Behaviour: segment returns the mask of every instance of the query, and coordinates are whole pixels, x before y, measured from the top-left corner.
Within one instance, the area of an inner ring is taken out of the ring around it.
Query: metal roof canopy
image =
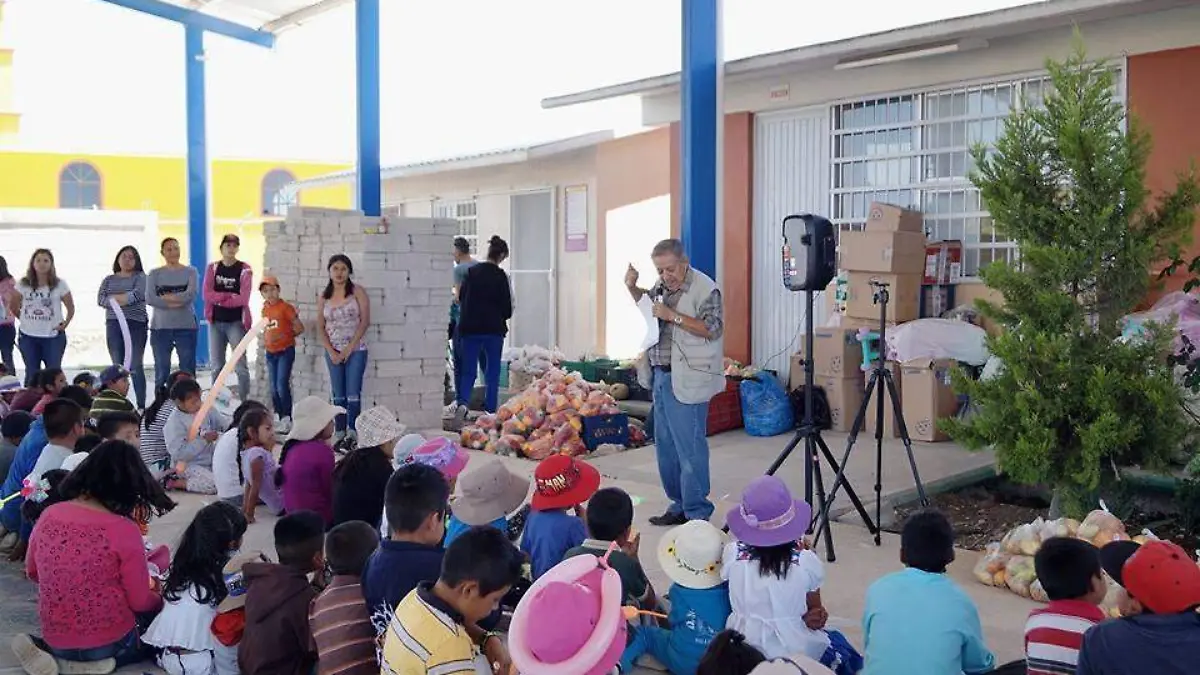
[[[108,3],[198,28],[234,39],[272,48],[275,36],[284,31],[298,26],[320,14],[349,3],[354,0],[102,0]]]
[[[740,80],[765,76],[776,72],[818,70],[835,67],[840,63],[868,60],[910,50],[915,53],[927,48],[963,40],[994,40],[1035,31],[1168,9],[1193,4],[1196,0],[1044,0],[1029,4],[921,24],[753,56],[725,62],[724,74],[731,79]],[[633,95],[651,95],[675,91],[680,87],[681,74],[677,72],[542,99],[542,108],[551,109]]]

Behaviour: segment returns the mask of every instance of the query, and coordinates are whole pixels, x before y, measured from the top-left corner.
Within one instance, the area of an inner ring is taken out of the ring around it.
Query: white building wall
[[[1071,28],[1057,28],[1016,37],[994,40],[984,49],[857,69],[833,70],[830,63],[818,70],[779,72],[749,79],[726,77],[725,85],[726,112],[765,111],[794,108],[972,81],[1000,78],[1043,70],[1046,58],[1061,59],[1069,53],[1071,46]],[[1124,56],[1194,46],[1200,38],[1200,4],[1166,11],[1084,24],[1080,27],[1090,56],[1117,61]],[[665,124],[679,120],[680,101],[679,91],[643,97],[643,121],[648,126]],[[771,90],[787,87],[788,97],[781,99],[771,99]]]

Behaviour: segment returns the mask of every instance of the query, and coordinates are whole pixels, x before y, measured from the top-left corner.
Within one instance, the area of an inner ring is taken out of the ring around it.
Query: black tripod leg
[[[834,464],[838,466],[836,476],[828,496],[821,507],[822,513],[827,513],[830,509],[839,489],[846,485],[845,471],[849,458],[859,434],[863,427],[867,410],[871,402],[871,396],[878,385],[878,372],[873,370],[864,391],[864,398],[855,416],[840,465]],[[875,531],[875,526],[863,508],[860,513],[864,518],[864,522],[870,530]],[[816,541],[819,541],[823,533],[827,530],[828,518],[822,518],[822,529],[817,532]]]
[[[864,505],[849,482],[843,481],[843,489],[867,527],[869,531],[874,532],[878,529],[877,525],[872,523],[868,513]],[[835,475],[843,471],[836,461],[831,451],[822,438],[818,437],[817,441],[820,449],[826,460],[835,472]]]
[[[806,438],[806,431],[802,429],[796,432],[789,443],[773,462],[766,471],[765,475],[774,475],[787,459],[800,442]]]
[[[928,497],[920,477],[918,467],[913,449],[912,444],[902,412],[900,399],[897,388],[891,373],[885,373],[887,386],[900,436],[906,451],[910,467],[921,505],[928,506]]]
[[[818,453],[818,446],[824,448],[824,441],[819,436],[809,439],[811,461],[807,463],[812,467],[812,477],[815,484],[816,497],[823,505],[826,500],[823,477],[820,468],[820,461]],[[831,563],[836,561],[836,556],[832,534],[828,532],[825,540],[826,560]],[[828,512],[823,510],[821,516],[821,529],[829,530]]]

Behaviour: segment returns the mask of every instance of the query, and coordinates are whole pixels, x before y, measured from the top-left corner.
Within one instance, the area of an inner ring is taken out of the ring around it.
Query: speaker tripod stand
[[[820,465],[823,457],[839,478],[843,476],[843,465],[839,465],[821,435],[821,431],[815,418],[815,369],[812,357],[814,350],[814,291],[809,290],[804,292],[806,297],[804,384],[805,411],[803,420],[789,443],[766,470],[766,475],[774,475],[799,445],[804,444],[804,499],[810,504],[818,503],[822,505],[821,511],[813,517],[809,529],[810,535],[819,517],[822,522],[822,530],[828,530],[827,504],[832,502],[827,499]],[[870,529],[874,527],[864,506],[851,486],[845,484],[845,492]],[[832,534],[825,538],[826,557],[829,562],[837,561]],[[814,488],[817,501],[813,502]]]
[[[916,489],[922,506],[928,506],[928,498],[920,477],[910,437],[903,417],[900,398],[894,375],[886,365],[887,306],[890,298],[889,284],[872,279],[873,301],[880,309],[879,352],[872,365],[863,400],[855,416],[840,466],[831,462],[837,473],[827,498],[822,501],[820,526],[814,542],[819,542],[823,533],[827,536],[827,545],[832,536],[829,526],[829,513],[840,489],[844,487],[848,496],[857,508],[868,530],[872,532],[876,546],[881,545],[883,435],[885,416],[885,397],[889,399],[895,424],[905,449]],[[864,426],[867,411],[873,402],[875,404],[874,433],[876,442],[875,491],[875,518],[871,519],[850,486],[845,475],[845,468],[858,436]],[[807,353],[811,353],[811,341]]]

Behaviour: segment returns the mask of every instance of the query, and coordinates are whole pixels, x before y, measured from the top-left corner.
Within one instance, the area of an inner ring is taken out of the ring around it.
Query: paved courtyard
[[[837,560],[827,566],[827,583],[821,592],[831,616],[830,626],[842,631],[857,645],[863,644],[860,623],[866,587],[877,577],[900,568],[898,536],[884,534],[882,546],[877,548],[866,530],[843,496],[835,512],[845,513],[833,529]],[[606,485],[620,486],[633,496],[638,509],[635,528],[643,534],[643,562],[654,585],[664,591],[669,585],[653,554],[663,530],[649,525],[646,519],[665,510],[666,502],[659,486],[653,447],[648,447],[596,458],[593,463],[601,470]],[[986,638],[1002,663],[1022,655],[1024,618],[1034,604],[1006,591],[980,586],[970,574],[977,554],[962,551],[950,572],[978,604]],[[745,484],[767,467],[790,438],[786,436],[764,439],[733,432],[712,438],[712,490],[720,518],[732,506]],[[7,645],[13,634],[37,630],[36,590],[16,565],[0,562],[0,675],[22,672]],[[989,453],[971,453],[952,444],[914,444],[914,451],[926,486],[952,486],[990,472],[993,460]],[[912,498],[913,481],[901,443],[887,440],[883,449],[883,496],[885,505]],[[865,502],[873,502],[875,440],[862,437],[852,453],[846,474]],[[177,498],[181,507],[151,525],[151,539],[173,546],[204,499],[189,494]],[[273,551],[271,539],[272,519],[260,517],[250,528],[243,548]],[[800,494],[803,478],[802,456],[795,454],[778,473]],[[827,434],[826,440],[839,461],[846,442],[843,434]],[[500,458],[515,470],[531,474],[535,463],[519,459]],[[148,663],[125,671],[136,672],[156,670]]]

